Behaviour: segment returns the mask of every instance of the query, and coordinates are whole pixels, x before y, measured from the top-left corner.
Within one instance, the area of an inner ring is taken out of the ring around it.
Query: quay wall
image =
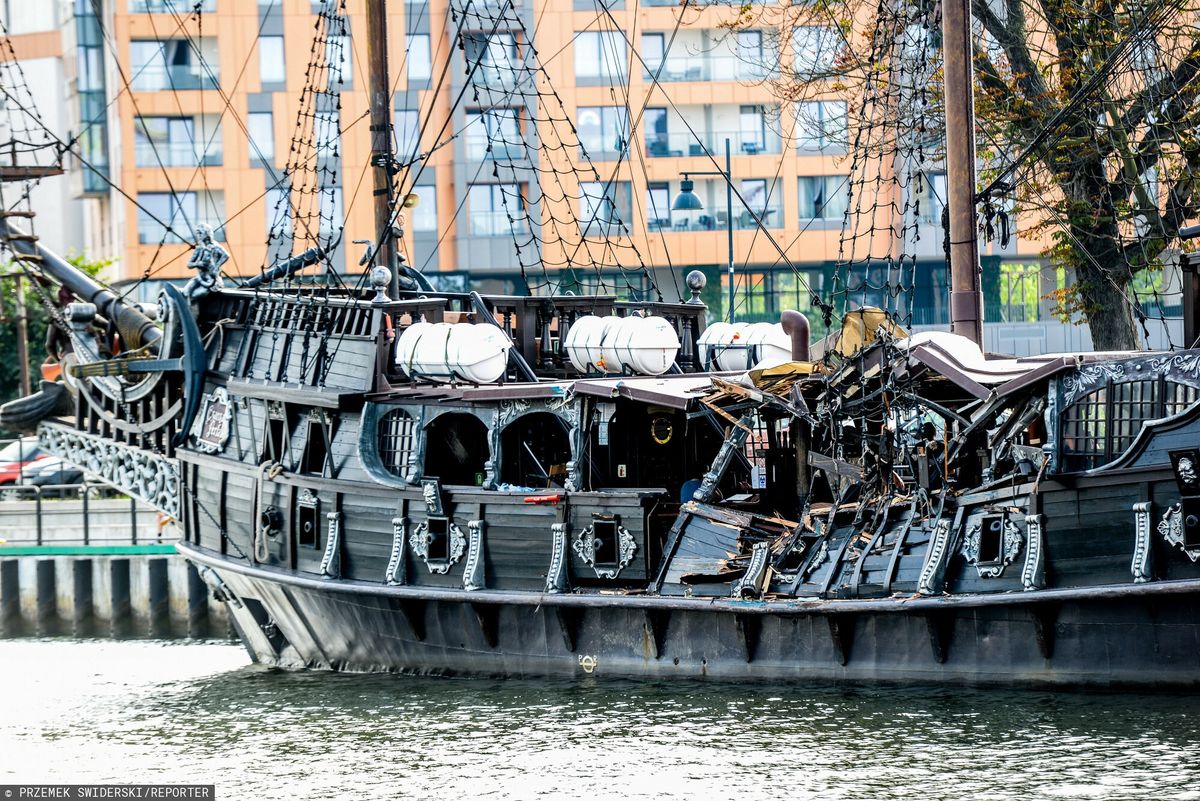
[[[32,499],[0,501],[0,637],[203,638],[231,638],[234,634],[224,603],[215,600],[195,568],[174,551],[179,531],[153,509],[126,499],[77,499]]]

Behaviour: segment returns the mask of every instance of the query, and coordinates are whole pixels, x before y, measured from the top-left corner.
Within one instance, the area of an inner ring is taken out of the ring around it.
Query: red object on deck
[[[553,494],[555,495],[535,496],[526,496],[524,499],[524,503],[531,504],[556,504],[563,499],[560,494]]]

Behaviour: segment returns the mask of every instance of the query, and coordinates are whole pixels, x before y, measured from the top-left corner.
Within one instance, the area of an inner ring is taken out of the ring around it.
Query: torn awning
[[[712,389],[712,382],[708,375],[685,374],[681,375],[654,377],[618,377],[575,381],[574,388],[575,393],[606,399],[621,398],[673,408],[686,410]]]

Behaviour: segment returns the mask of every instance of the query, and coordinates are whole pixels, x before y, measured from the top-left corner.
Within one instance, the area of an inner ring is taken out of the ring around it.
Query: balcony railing
[[[728,227],[728,211],[722,207],[710,210],[706,209],[701,211],[675,215],[670,221],[670,231],[725,231]],[[760,217],[764,226],[768,228],[778,228],[782,226],[782,211],[779,205],[772,205],[761,212]],[[750,212],[744,208],[734,213],[734,230],[752,230],[759,227]],[[662,224],[665,220],[661,219],[654,221],[657,227],[652,227],[651,230],[666,229]]]
[[[205,155],[203,142],[157,142],[153,143],[142,141],[135,144],[135,164],[140,167],[158,167],[161,161],[162,166],[173,167],[221,166],[223,161],[220,147],[211,147]]]
[[[727,138],[731,140],[731,148],[734,155],[780,154],[781,150],[781,139],[772,132],[712,131],[697,130],[694,134],[690,132],[676,132],[664,134],[648,134],[646,138],[646,153],[648,157],[716,156],[724,154],[724,143]]]
[[[177,13],[182,15],[189,14],[196,10],[196,2],[192,0],[129,0],[129,13]],[[214,12],[216,8],[216,0],[202,0],[198,10],[202,12]]]
[[[214,69],[212,76],[200,66],[182,65],[166,66],[160,63],[159,64],[134,65],[132,86],[135,91],[148,91],[216,89],[219,85]]]
[[[527,230],[526,221],[519,216],[515,219],[510,218],[509,212],[501,210],[502,211],[490,211],[472,212],[470,215],[472,236],[510,236],[514,234],[524,234]],[[516,210],[515,215],[524,214]]]
[[[470,134],[465,137],[465,147],[467,158],[474,161],[515,161],[525,159],[527,155],[525,144],[501,141],[489,138],[486,134]]]
[[[777,76],[779,71],[753,58],[742,58],[731,55],[702,54],[687,56],[673,56],[666,58],[662,69],[658,76],[659,82],[682,82],[742,80],[746,81],[761,80]],[[647,60],[643,74],[644,79],[650,80],[658,70],[658,63]]]

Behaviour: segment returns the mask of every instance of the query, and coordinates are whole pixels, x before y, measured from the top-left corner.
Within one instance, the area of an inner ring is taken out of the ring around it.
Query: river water
[[[451,799],[856,799],[1200,799],[1200,698],[969,691],[630,683],[506,681],[276,672],[251,666],[241,648],[218,643],[0,641],[0,783],[215,783],[219,799],[388,798]]]

